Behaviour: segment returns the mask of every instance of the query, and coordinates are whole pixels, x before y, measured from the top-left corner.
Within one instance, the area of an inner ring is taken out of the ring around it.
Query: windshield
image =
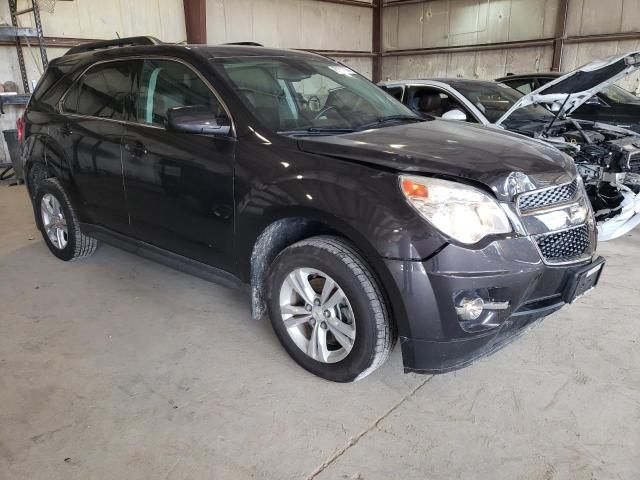
[[[619,86],[614,84],[608,86],[602,90],[601,95],[605,97],[605,99],[613,103],[640,103],[640,98],[634,95],[630,92]]]
[[[417,117],[407,108],[378,87],[347,67],[327,60],[306,58],[276,57],[237,57],[213,60],[215,67],[220,75],[227,80],[246,106],[272,131],[287,133],[303,132],[316,133],[331,131],[335,133],[344,133],[366,127],[385,126],[387,121],[417,121]]]
[[[492,123],[497,122],[524,94],[508,86],[503,84],[485,82],[470,82],[468,83],[457,83],[453,85],[456,89],[476,106],[485,116]],[[508,119],[506,125],[513,121],[520,123],[526,122],[539,121],[548,122],[555,116],[544,107],[539,105],[530,105],[519,109],[512,113]]]

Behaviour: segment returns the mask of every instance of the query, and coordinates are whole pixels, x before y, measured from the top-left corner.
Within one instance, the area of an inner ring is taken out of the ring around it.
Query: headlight
[[[462,243],[473,244],[485,237],[494,234],[502,234],[511,232],[512,228],[506,215],[496,200],[482,191],[473,187],[459,183],[426,177],[401,175],[400,180],[401,190],[410,203],[421,215],[443,233]]]

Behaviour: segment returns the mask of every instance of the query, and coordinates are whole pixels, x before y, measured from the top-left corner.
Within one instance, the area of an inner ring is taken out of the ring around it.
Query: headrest
[[[441,96],[437,93],[425,93],[421,95],[418,106],[419,109],[424,112],[430,112],[438,110],[442,104]]]

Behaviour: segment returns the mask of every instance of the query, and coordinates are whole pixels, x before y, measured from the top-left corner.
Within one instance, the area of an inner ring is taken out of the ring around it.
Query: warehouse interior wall
[[[560,0],[442,0],[403,2],[387,0],[383,12],[383,40],[382,79],[433,77],[455,77],[491,79],[507,74],[552,70],[553,42],[556,32]],[[640,0],[569,0],[566,33],[568,38],[608,34],[637,33],[640,28]],[[633,50],[640,50],[640,34],[635,39],[613,40],[596,39],[587,42],[573,43],[569,40],[563,47],[561,71],[570,71],[596,58]],[[640,87],[640,77],[636,74],[620,83],[629,90],[637,91]],[[499,44],[507,42],[529,42],[530,46],[511,48],[506,44],[503,49]],[[409,49],[440,49],[430,53],[410,53]],[[453,47],[463,50],[456,52]]]
[[[41,17],[45,36],[86,39],[107,39],[137,35],[152,35],[168,42],[180,42],[186,39],[183,4],[181,0],[76,0],[72,1],[57,1],[53,14],[41,9]],[[0,47],[0,83],[11,79],[21,86],[20,74],[15,47],[4,45]],[[37,47],[31,53],[29,48],[24,48],[24,54],[30,79],[38,80],[41,68]],[[7,0],[0,0],[0,23],[11,24]],[[55,58],[65,53],[67,48],[48,47],[48,58]],[[19,17],[23,27],[33,27],[33,16],[26,14]],[[30,0],[18,0],[18,9],[28,8]]]
[[[45,36],[84,39],[111,39],[117,36],[152,35],[169,42],[180,42],[186,40],[183,0],[75,0],[73,1],[57,1],[53,14],[41,8],[41,18]],[[16,82],[21,93],[23,89],[15,45],[0,45],[0,84],[10,80]],[[22,47],[29,79],[32,84],[38,81],[42,73],[42,68],[38,49],[33,42],[34,48]],[[0,115],[0,131],[15,128],[15,122],[22,109],[16,106],[5,106],[5,115]],[[0,24],[11,24],[8,1],[0,0]],[[54,47],[50,43],[47,50],[49,60],[63,55],[69,48]],[[33,17],[29,14],[18,16],[21,27],[33,27]],[[18,10],[30,7],[30,0],[18,0]],[[8,156],[3,142],[0,142],[0,161]]]
[[[567,22],[567,36],[577,36],[602,35],[612,33],[631,34],[640,32],[640,0],[570,0]],[[640,35],[630,39],[610,41],[594,41],[565,45],[563,52],[563,60],[562,67],[563,71],[570,71],[592,60],[624,52],[640,50]],[[625,78],[620,84],[629,90],[640,93],[640,73]]]
[[[462,47],[474,45],[533,40],[553,37],[555,28],[559,0],[439,0],[385,7],[383,13],[383,49],[390,53],[396,50],[443,47]],[[507,48],[485,51],[447,52],[419,55],[388,56],[383,59],[383,78],[410,78],[438,76],[492,79],[511,71],[550,71],[553,53],[551,45],[542,47],[511,49]]]
[[[385,0],[382,15],[382,79],[446,76],[492,79],[510,72],[546,71],[551,70],[560,0]],[[372,78],[373,66],[372,55],[373,17],[378,10],[371,8],[373,0],[359,0],[363,5],[341,4],[315,0],[206,0],[208,44],[238,41],[255,41],[275,48],[299,48],[319,51],[347,64],[367,77]],[[57,2],[54,14],[42,10],[43,29],[47,37],[90,39],[112,38],[116,36],[153,35],[167,42],[180,42],[186,39],[183,0],[74,0]],[[563,48],[561,70],[568,71],[595,58],[640,48],[640,0],[569,0],[566,30],[568,39]],[[21,85],[15,47],[3,44],[0,48],[0,82],[12,80]],[[41,73],[37,50],[25,48],[25,58],[30,79],[36,82]],[[640,76],[634,76],[621,83],[626,89],[639,92]],[[10,23],[7,0],[0,0],[0,22]],[[50,59],[62,55],[67,50],[49,43],[48,51]],[[590,36],[627,33],[629,38],[605,40]],[[20,16],[23,26],[31,26],[31,15]],[[30,0],[19,0],[18,8],[27,8]],[[509,42],[527,42],[518,48],[510,47]],[[410,49],[422,49],[418,54]],[[571,38],[582,38],[578,43]]]
[[[382,79],[440,76],[492,79],[510,72],[547,71],[551,69],[558,11],[561,0],[385,0],[382,16]],[[254,41],[276,48],[297,48],[323,51],[371,78],[372,72],[372,0],[361,0],[362,5],[344,5],[313,0],[206,0],[208,44],[238,41]],[[48,37],[103,38],[147,34],[172,43],[186,40],[183,0],[75,0],[57,2],[54,14],[42,11],[43,30]],[[566,33],[569,38],[618,33],[638,33],[640,22],[640,0],[569,0]],[[640,34],[633,38],[611,41],[597,40],[564,44],[561,69],[568,71],[595,58],[640,48]],[[12,80],[21,84],[15,48],[0,45],[0,82]],[[30,78],[36,80],[40,77],[38,54],[26,48],[25,55]],[[7,1],[0,0],[0,21],[10,22]],[[640,90],[640,76],[622,82],[627,89]],[[502,42],[533,42],[530,46],[518,48],[500,47]],[[67,49],[49,46],[48,53],[52,59],[63,54]],[[396,54],[397,50],[440,49],[434,52]],[[24,26],[31,26],[31,16],[20,16]],[[19,8],[28,7],[28,0],[19,0]],[[475,48],[495,45],[492,49]],[[460,47],[464,51],[450,51]]]
[[[243,41],[254,41],[273,48],[290,48],[320,51],[348,65],[370,79],[372,75],[372,61],[369,55],[372,50],[372,15],[371,0],[362,1],[363,5],[344,5],[313,0],[207,0],[207,42],[213,44]],[[355,52],[353,56],[343,53],[339,55],[331,54],[337,51]]]

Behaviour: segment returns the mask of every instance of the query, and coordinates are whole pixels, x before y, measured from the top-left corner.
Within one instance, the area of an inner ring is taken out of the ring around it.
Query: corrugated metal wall
[[[57,2],[53,15],[42,9],[41,16],[45,35],[52,37],[63,37],[101,39],[115,38],[118,34],[122,37],[136,35],[152,35],[169,42],[180,42],[186,39],[183,5],[181,0],[75,0],[71,2],[62,1]],[[0,83],[11,79],[21,84],[15,48],[0,45]],[[25,58],[28,64],[29,77],[36,80],[39,78],[39,71],[29,52],[25,48]],[[11,23],[7,0],[0,0],[0,22]],[[51,58],[62,55],[67,49],[49,48],[48,53]],[[32,26],[32,16],[27,14],[19,17],[24,26]],[[30,2],[19,0],[18,9],[29,7]],[[33,52],[39,60],[37,50]]]
[[[567,32],[568,36],[597,35],[612,33],[628,33],[640,31],[640,0],[571,0],[567,24]],[[597,41],[566,45],[563,52],[563,70],[571,70],[593,59],[629,51],[640,51],[640,40],[636,39],[603,42]],[[626,88],[640,93],[640,74],[632,75],[620,84]]]
[[[554,37],[559,0],[438,0],[426,2],[385,7],[383,17],[384,51],[424,48],[447,47],[462,47],[472,45],[534,40]],[[487,51],[438,53],[421,55],[385,57],[383,61],[383,78],[391,78],[438,76],[453,76],[488,79],[513,71],[550,70],[553,53],[551,46],[521,49],[505,49]]]
[[[386,55],[383,59],[383,79],[390,79],[441,76],[456,76],[469,78],[492,79],[510,72],[550,71],[554,52],[550,40],[554,38],[560,0],[434,0],[394,5],[389,1],[383,12],[383,44]],[[640,0],[570,0],[567,23],[568,37],[640,31]],[[571,70],[595,58],[640,48],[639,40],[607,41],[598,40],[586,43],[569,43],[565,45],[562,58],[562,71]],[[501,48],[488,51],[442,52],[401,56],[391,54],[395,50],[461,47],[509,42],[547,40],[546,44],[524,48]],[[638,75],[622,83],[629,89],[639,88]]]
[[[41,16],[45,35],[52,37],[89,38],[113,38],[117,36],[146,35],[153,35],[166,41],[180,42],[186,39],[183,4],[181,0],[75,0],[71,2],[57,2],[53,15],[43,10]],[[17,83],[22,91],[22,85],[15,47],[0,46],[0,83],[11,80]],[[24,54],[30,81],[37,81],[41,74],[40,57],[37,49],[24,48]],[[15,128],[15,122],[22,109],[14,106],[5,106],[5,115],[0,116],[0,131]],[[7,0],[0,0],[0,23],[11,24]],[[48,55],[50,59],[63,55],[67,48],[48,48]],[[19,17],[23,26],[32,26],[32,15],[23,15]],[[4,142],[0,140],[0,162],[7,157]],[[24,0],[19,0],[18,9],[26,8],[31,3]]]
[[[372,8],[326,3],[313,0],[207,0],[207,30],[209,43],[220,43],[238,41],[255,41],[272,47],[283,48],[297,48],[321,50],[342,50],[371,52]]]
[[[507,47],[488,51],[444,52],[400,56],[391,54],[395,50],[445,48],[554,38],[560,0],[435,0],[394,5],[388,0],[383,12],[383,79],[432,76],[457,76],[477,78],[494,78],[508,72],[545,71],[551,68],[553,49],[550,44],[515,49]],[[275,47],[372,52],[372,8],[305,0],[207,0],[208,43],[251,40]],[[111,38],[118,35],[152,34],[166,41],[180,42],[186,38],[182,0],[75,0],[57,2],[55,14],[42,13],[45,34],[49,36],[85,38]],[[567,27],[568,36],[640,31],[640,0],[570,0]],[[572,69],[594,58],[640,47],[638,40],[567,43],[564,48],[563,69]],[[13,80],[20,83],[15,51],[12,47],[0,47],[0,81]],[[337,57],[370,78],[372,71],[371,58],[343,55]],[[37,79],[40,73],[28,50],[26,54],[30,78]],[[7,0],[0,0],[0,18],[9,21]],[[637,89],[640,84],[636,78],[625,82],[628,88]],[[66,49],[49,48],[51,58],[61,55]],[[29,25],[30,16],[23,16],[25,26]],[[27,0],[20,0],[20,8],[27,6]],[[370,5],[372,0],[361,0]]]
[[[372,9],[365,6],[342,5],[311,0],[207,0],[207,42],[214,44],[238,41],[254,41],[272,47],[334,51],[338,50],[369,53],[372,49]],[[372,71],[371,58],[340,55],[337,59],[370,78]],[[363,3],[371,4],[371,0],[364,0]]]
[[[426,2],[385,7],[383,19],[384,43],[385,50],[442,47],[529,40],[553,37],[559,0],[439,0]]]

